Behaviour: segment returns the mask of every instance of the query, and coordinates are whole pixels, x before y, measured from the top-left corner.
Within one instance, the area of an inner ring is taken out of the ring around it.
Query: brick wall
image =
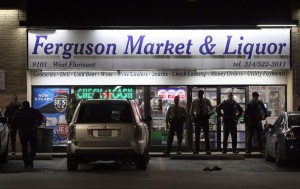
[[[27,57],[27,39],[26,28],[19,27],[19,17],[18,10],[6,10],[0,9],[0,46],[0,70],[4,70],[5,74],[5,89],[0,91],[0,109],[3,111],[5,107],[11,100],[14,93],[19,95],[21,101],[26,100],[27,92],[26,79]],[[24,19],[24,17],[21,18]]]

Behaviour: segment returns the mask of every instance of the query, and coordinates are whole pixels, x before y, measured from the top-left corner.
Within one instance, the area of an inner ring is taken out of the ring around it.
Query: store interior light
[[[279,25],[273,24],[259,24],[261,25],[257,25],[257,27],[264,28],[279,27],[284,27],[282,28],[287,27],[295,27],[298,25],[294,24],[277,24]]]

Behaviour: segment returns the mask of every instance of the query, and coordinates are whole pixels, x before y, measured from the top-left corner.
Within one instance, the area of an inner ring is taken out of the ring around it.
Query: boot
[[[177,149],[177,153],[178,155],[182,154],[181,151],[181,144],[178,144]]]

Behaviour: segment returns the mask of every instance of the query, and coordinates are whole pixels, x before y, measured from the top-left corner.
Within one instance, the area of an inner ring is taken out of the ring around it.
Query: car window
[[[77,120],[77,123],[130,123],[134,120],[132,120],[132,115],[130,107],[131,106],[127,103],[119,103],[121,104],[115,103],[108,103],[90,104],[86,103],[88,104],[83,104],[80,108]]]
[[[290,115],[289,118],[289,122],[288,126],[290,127],[295,126],[300,126],[300,115],[295,115],[297,114],[293,115]]]

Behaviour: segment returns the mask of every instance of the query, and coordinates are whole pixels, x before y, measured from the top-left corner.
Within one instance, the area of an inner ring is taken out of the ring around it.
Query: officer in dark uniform
[[[16,141],[17,131],[14,126],[13,124],[13,120],[16,113],[19,109],[20,109],[21,105],[19,102],[19,100],[18,96],[14,94],[12,102],[8,105],[6,106],[4,115],[8,118],[8,123],[7,121],[9,128],[10,132],[11,149],[12,155],[15,155],[16,151]]]
[[[37,110],[33,108],[31,108],[29,103],[28,101],[24,101],[21,108],[16,114],[14,118],[14,122],[16,127],[19,131],[20,140],[22,148],[22,156],[25,167],[25,168],[29,168],[27,167],[33,168],[33,161],[36,155],[37,147],[37,127],[41,124],[43,119],[43,115]],[[30,149],[29,151],[27,150]]]
[[[223,143],[223,152],[221,153],[226,154],[227,152],[227,144],[229,133],[231,134],[232,141],[232,145],[233,153],[238,153],[237,148],[237,124],[239,117],[243,114],[243,110],[239,104],[234,100],[233,99],[233,94],[230,92],[228,95],[228,99],[217,106],[216,111],[219,115],[223,117],[223,125],[224,123],[223,132],[224,136]]]
[[[190,110],[190,115],[195,124],[195,150],[192,154],[199,154],[200,144],[200,138],[201,128],[203,129],[204,137],[205,137],[206,153],[207,155],[211,155],[209,139],[209,120],[210,116],[212,113],[213,108],[209,99],[203,98],[204,92],[203,90],[199,90],[198,93],[198,98],[197,98],[192,102]]]
[[[167,142],[167,148],[165,152],[164,153],[165,155],[169,155],[171,150],[171,146],[173,142],[173,139],[176,131],[178,143],[177,146],[177,154],[181,154],[181,146],[183,138],[183,128],[185,121],[186,123],[188,119],[188,115],[185,107],[179,105],[179,96],[175,96],[174,101],[174,105],[170,106],[167,112],[166,117],[166,125],[167,129],[169,129],[168,141]],[[170,128],[169,126],[170,124]]]
[[[252,95],[253,99],[248,103],[245,110],[244,119],[248,132],[247,144],[247,148],[246,153],[251,153],[252,149],[252,139],[254,135],[254,132],[256,132],[258,140],[260,150],[262,151],[263,150],[262,141],[262,126],[261,121],[265,119],[267,115],[267,111],[262,101],[258,100],[259,95],[258,92],[253,92]]]

